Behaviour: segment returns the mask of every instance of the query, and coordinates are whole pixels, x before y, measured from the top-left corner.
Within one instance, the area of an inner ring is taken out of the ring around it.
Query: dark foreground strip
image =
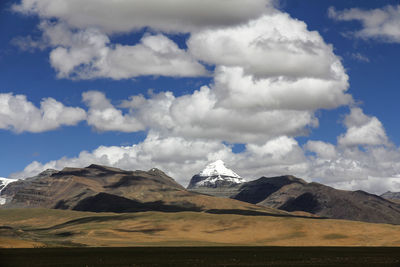
[[[26,249],[0,249],[0,267],[13,266],[129,266],[172,266],[176,267],[181,266],[338,266],[400,266],[400,248],[370,248],[316,247],[138,247],[134,248],[48,248]]]

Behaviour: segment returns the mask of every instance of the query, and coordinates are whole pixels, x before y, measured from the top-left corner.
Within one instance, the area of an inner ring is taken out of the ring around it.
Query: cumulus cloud
[[[219,107],[217,98],[213,92],[209,87],[204,86],[200,90],[196,90],[193,94],[175,97],[172,92],[164,92],[154,95],[147,99],[142,96],[134,96],[128,101],[123,101],[123,106],[131,109],[130,113],[125,116],[129,117],[133,120],[137,120],[148,128],[155,130],[167,136],[181,136],[187,138],[201,138],[207,140],[227,141],[233,143],[263,143],[278,136],[285,135],[296,135],[306,133],[304,127],[308,126],[315,126],[318,122],[310,111],[282,110],[249,110],[225,107]],[[106,110],[106,107],[99,107],[97,111]],[[89,123],[96,127],[103,124]],[[89,120],[91,115],[89,110]]]
[[[139,169],[144,170],[156,167],[161,169],[174,177],[180,182],[186,182],[194,173],[199,171],[209,161],[215,160],[220,158],[227,159],[232,153],[229,147],[219,142],[195,140],[189,140],[179,137],[172,137],[162,138],[156,133],[150,132],[145,140],[141,143],[130,146],[119,147],[115,146],[108,147],[101,146],[91,152],[83,151],[75,158],[64,158],[43,164],[38,162],[34,162],[27,166],[24,171],[13,175],[13,177],[28,177],[48,168],[62,169],[67,166],[76,167],[83,167],[95,163],[118,167],[129,170]]]
[[[93,28],[73,32],[64,25],[46,23],[42,23],[41,27],[44,31],[47,41],[50,46],[54,47],[50,54],[50,62],[60,78],[89,79],[104,77],[104,78],[123,79],[146,75],[153,75],[183,77],[188,77],[203,76],[207,75],[206,69],[185,51],[181,49],[171,40],[162,34],[154,35],[145,35],[138,44],[130,45],[110,44],[109,38],[98,30]]]
[[[381,193],[388,190],[396,191],[400,191],[400,150],[389,142],[384,129],[380,121],[375,117],[365,115],[361,108],[352,108],[343,121],[348,131],[338,137],[338,144],[336,147],[332,144],[320,141],[308,141],[304,147],[305,150],[314,153],[314,155],[309,156],[310,168],[307,175],[318,181],[343,189],[354,190],[362,189],[374,193]]]
[[[338,144],[345,146],[368,145],[379,145],[388,144],[388,139],[382,124],[376,117],[372,117],[366,116],[360,108],[352,108],[350,113],[345,119],[345,124],[347,128],[347,132],[343,135],[338,138]]]
[[[15,95],[11,93],[0,94],[0,129],[12,130],[17,133],[28,132],[37,133],[56,129],[63,125],[71,126],[77,124],[81,121],[86,119],[86,113],[83,109],[75,107],[66,107],[61,103],[52,98],[45,98],[41,101],[40,108],[36,107],[32,102],[28,101],[25,95]]]
[[[336,145],[320,141],[308,141],[302,148],[294,138],[281,136],[269,140],[261,144],[247,143],[244,151],[237,153],[232,153],[232,147],[220,141],[168,136],[164,136],[151,130],[146,139],[142,142],[129,146],[101,146],[91,152],[83,151],[75,158],[63,158],[45,163],[33,162],[26,167],[22,172],[16,173],[11,177],[20,178],[32,176],[48,168],[61,169],[68,166],[77,167],[84,167],[94,163],[107,165],[129,170],[141,169],[145,170],[155,167],[165,171],[183,185],[187,185],[192,175],[199,172],[206,164],[217,159],[223,160],[240,175],[250,180],[265,176],[269,177],[277,175],[292,174],[310,181],[317,181],[337,188],[349,190],[356,190],[360,189],[379,194],[388,190],[395,191],[400,191],[400,150],[392,145],[376,145],[364,144],[357,146]],[[372,118],[353,110],[346,118],[350,129],[354,123],[362,124]]]
[[[317,79],[311,78],[306,75],[295,79],[290,79],[282,74],[275,77],[260,79],[255,78],[253,75],[245,74],[243,68],[239,67],[219,67],[215,73],[215,85],[212,87],[219,100],[221,106],[241,109],[266,110],[284,110],[313,111],[319,109],[330,109],[345,105],[352,103],[352,96],[346,93],[348,86],[348,76],[343,72],[340,80],[328,79]]]
[[[369,10],[365,10],[357,8],[348,9],[341,11],[337,11],[334,7],[329,7],[328,14],[330,18],[340,21],[351,21],[355,20],[360,22],[362,25],[362,29],[354,33],[355,36],[360,38],[367,39],[373,38],[374,39],[378,39],[382,41],[400,43],[400,5],[394,6],[389,5],[385,7]]]
[[[269,0],[250,0],[245,5],[239,0],[204,1],[190,0],[149,0],[131,1],[125,0],[114,2],[103,0],[91,0],[87,1],[67,0],[54,1],[44,0],[23,0],[13,6],[13,10],[23,14],[37,15],[41,20],[39,28],[44,34],[41,38],[35,39],[30,36],[14,38],[13,42],[23,50],[42,49],[47,46],[52,48],[50,55],[50,63],[57,72],[58,78],[83,79],[104,78],[123,79],[146,75],[185,77],[207,76],[208,74],[204,66],[191,56],[187,51],[180,49],[178,45],[161,33],[153,36],[144,36],[140,42],[132,45],[112,44],[109,37],[114,34],[129,33],[145,28],[151,31],[175,33],[187,33],[210,28],[240,24],[258,17],[267,12],[274,12]]]
[[[166,135],[179,136],[190,138],[200,138],[212,140],[227,141],[233,143],[253,143],[262,144],[269,140],[283,135],[290,136],[306,135],[309,128],[318,126],[318,121],[314,115],[315,110],[333,108],[352,102],[351,96],[345,93],[347,82],[346,78],[339,88],[335,81],[323,80],[315,80],[306,78],[297,80],[286,80],[282,78],[256,80],[250,75],[245,75],[243,69],[238,67],[218,67],[215,72],[215,82],[209,86],[204,86],[190,94],[177,97],[171,92],[163,92],[146,98],[137,95],[128,100],[123,101],[123,107],[128,108],[132,111],[128,116],[132,116],[148,128],[156,130]]]
[[[315,153],[319,158],[324,159],[332,159],[336,158],[337,154],[335,146],[331,144],[320,141],[313,141],[309,140],[304,146],[305,150]]]
[[[83,100],[89,108],[88,112],[87,121],[88,125],[93,126],[96,130],[103,131],[110,131],[133,132],[139,131],[145,129],[142,123],[137,120],[134,116],[127,114],[124,115],[121,110],[116,109],[105,96],[103,93],[95,91],[84,92],[82,96]]]
[[[56,1],[52,0],[23,0],[18,4],[14,5],[13,9],[18,12],[25,14],[33,14],[45,19],[51,19],[56,18],[66,22],[72,27],[80,29],[93,28],[97,28],[106,33],[118,33],[135,31],[145,27],[149,27],[156,30],[171,32],[188,32],[204,28],[232,25],[243,23],[250,19],[258,17],[268,10],[271,5],[269,0],[248,0],[245,5],[242,0],[221,0],[217,1],[211,0],[137,0],[133,1],[129,0],[112,1],[104,0],[60,0]]]
[[[234,64],[225,64],[223,50],[211,45],[204,45],[204,53],[216,51],[215,60],[200,58],[211,64],[216,64],[213,83],[204,86],[190,94],[177,97],[171,92],[162,92],[147,99],[141,96],[132,96],[132,102],[124,101],[125,106],[135,110],[134,115],[142,124],[165,135],[180,136],[187,138],[200,138],[238,143],[253,143],[262,144],[271,139],[281,136],[295,136],[307,134],[310,127],[318,127],[318,121],[314,115],[317,109],[330,109],[352,103],[352,96],[346,93],[348,86],[348,78],[340,61],[333,53],[331,47],[325,44],[317,32],[308,32],[304,24],[292,19],[286,15],[279,16],[274,13],[271,18],[265,17],[242,25],[224,29],[232,40],[228,39],[227,43],[239,44],[243,41],[245,45],[232,52],[238,62]],[[249,65],[244,61],[251,56],[268,62],[271,58],[271,64],[265,64],[267,71],[277,68],[264,77],[259,77]],[[290,65],[283,63],[277,66],[274,62],[278,62],[274,55],[279,46],[271,39],[274,34],[278,35],[282,48],[279,52],[281,56],[290,58],[290,60],[279,59],[279,62],[291,61]],[[304,66],[304,57],[310,56],[306,60],[310,66],[322,62],[322,73],[313,76],[307,72],[309,68]],[[262,39],[265,45],[270,42],[274,44],[272,50],[266,45],[260,46],[248,55],[241,51],[251,50],[254,42]],[[270,21],[277,24],[278,29],[274,31],[264,30]],[[215,34],[216,39],[221,39],[219,30],[206,31],[209,38]],[[192,50],[197,42],[194,36],[189,42],[189,51],[195,54]],[[250,38],[238,38],[243,33],[249,33]],[[284,23],[289,24],[290,31],[285,31]],[[307,51],[307,42],[315,43]],[[310,52],[312,47],[319,51]],[[201,41],[198,46],[203,47]]]
[[[206,141],[198,139],[187,139],[180,137],[162,137],[158,134],[154,132],[150,132],[146,139],[141,143],[130,146],[119,147],[115,146],[101,146],[91,152],[85,151],[81,152],[78,157],[72,158],[63,158],[43,164],[38,162],[34,162],[30,164],[21,172],[13,174],[12,177],[20,178],[32,176],[48,168],[61,169],[67,166],[72,167],[84,167],[94,163],[117,167],[129,170],[141,169],[146,170],[155,167],[165,171],[179,182],[186,185],[194,174],[202,170],[207,163],[220,159],[224,160],[228,166],[235,166],[235,169],[244,177],[252,179],[260,175],[265,175],[265,173],[276,174],[285,167],[289,174],[304,169],[303,156],[297,143],[294,139],[283,137],[272,140],[261,146],[253,145],[244,153],[240,154],[234,154],[231,148],[222,142],[212,141]],[[280,145],[284,145],[285,149],[279,152],[279,156],[275,153]],[[248,167],[250,163],[252,168]]]
[[[307,30],[306,24],[270,7],[267,0],[240,1],[236,0],[207,1],[187,0],[148,0],[144,1],[68,0],[23,0],[13,8],[20,13],[38,15],[41,20],[39,27],[43,34],[40,40],[26,39],[27,43],[39,48],[51,47],[50,62],[61,78],[86,79],[104,78],[122,79],[146,75],[185,77],[213,75],[213,81],[186,95],[165,91],[147,96],[134,94],[116,105],[101,92],[91,91],[81,95],[88,108],[87,113],[79,108],[69,108],[54,100],[55,105],[70,112],[46,112],[46,105],[51,99],[43,100],[40,109],[33,106],[27,113],[40,129],[50,129],[79,122],[87,117],[88,125],[99,131],[115,131],[132,132],[149,130],[147,137],[143,142],[130,146],[101,146],[92,151],[84,151],[74,158],[64,158],[46,163],[34,162],[13,177],[32,176],[47,168],[82,167],[95,163],[130,169],[160,168],[184,184],[210,161],[221,159],[243,176],[250,179],[266,176],[289,174],[347,189],[365,189],[375,193],[384,190],[399,190],[400,151],[389,142],[382,124],[377,118],[365,115],[361,109],[354,107],[345,119],[346,132],[338,137],[337,145],[319,141],[309,141],[302,148],[294,137],[307,134],[310,128],[319,126],[314,112],[321,109],[331,109],[354,103],[348,92],[348,78],[340,59],[318,33]],[[111,42],[113,34],[130,33],[145,28],[150,29],[137,44],[116,44]],[[34,131],[32,125],[12,119],[4,120],[0,119],[0,127],[21,131]],[[188,33],[187,48],[181,48],[164,34],[169,33]],[[352,20],[351,14],[330,9],[330,16],[339,20]],[[373,24],[361,15],[356,18],[369,27],[390,24],[376,18]],[[245,144],[245,151],[236,154],[225,142]],[[209,64],[214,71],[210,75],[202,64]],[[374,36],[360,31],[359,36]]]
[[[395,191],[400,191],[400,149],[393,147],[378,146],[347,147],[339,146],[335,148],[335,153],[329,153],[328,155],[320,154],[321,150],[315,151],[324,147],[331,147],[333,152],[333,145],[328,143],[321,142],[318,149],[310,140],[307,144],[306,149],[316,153],[316,156],[309,156],[309,167],[305,175],[315,181],[330,185],[337,188],[348,190],[364,190],[368,192],[376,193],[380,194],[388,190]]]
[[[213,64],[228,66],[242,66],[246,73],[251,73],[258,77],[271,77],[282,76],[296,78],[301,77],[343,80],[344,72],[339,59],[333,54],[331,46],[326,44],[318,33],[308,31],[305,23],[294,19],[285,13],[275,13],[262,16],[247,23],[227,28],[209,29],[193,33],[188,42],[191,53],[200,59]]]

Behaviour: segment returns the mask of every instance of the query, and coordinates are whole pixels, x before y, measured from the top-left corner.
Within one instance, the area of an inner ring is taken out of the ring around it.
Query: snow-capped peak
[[[203,170],[197,175],[205,177],[206,176],[226,176],[238,178],[242,178],[240,176],[231,170],[225,167],[225,165],[223,161],[222,160],[218,160],[216,161],[211,163],[206,166],[204,170]]]
[[[192,177],[188,187],[189,189],[193,188],[206,187],[212,187],[214,188],[219,187],[232,186],[246,182],[245,179],[241,178],[238,174],[227,168],[222,160],[218,160],[211,163],[206,166],[204,170],[203,170],[198,174]]]

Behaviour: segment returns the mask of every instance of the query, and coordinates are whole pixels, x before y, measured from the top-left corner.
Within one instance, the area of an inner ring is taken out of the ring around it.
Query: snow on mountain
[[[211,163],[205,167],[206,168],[197,175],[202,176],[225,176],[237,178],[241,178],[240,176],[231,170],[225,167],[225,165],[223,161],[222,160],[218,160],[212,163]]]
[[[240,184],[245,182],[245,180],[233,171],[227,168],[222,160],[218,160],[211,163],[206,166],[200,173],[193,176],[188,187],[189,188],[206,187],[230,186]]]
[[[4,188],[9,184],[13,182],[17,181],[17,179],[13,179],[0,177],[0,205],[4,205],[6,201],[6,199],[1,197],[1,194]]]

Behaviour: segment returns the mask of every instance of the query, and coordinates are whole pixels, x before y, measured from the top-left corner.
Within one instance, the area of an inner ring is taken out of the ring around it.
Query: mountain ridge
[[[308,183],[302,179],[291,176],[279,176],[270,178],[264,177],[242,184],[236,195],[231,196],[231,198],[250,203],[283,210],[290,212],[297,211],[304,211],[318,216],[336,219],[341,219],[379,223],[400,224],[400,204],[388,200],[373,194],[359,190],[353,191],[340,190],[315,182]]]
[[[65,168],[61,171],[47,170],[34,177],[16,181],[4,188],[1,197],[6,198],[5,208],[49,208],[104,212],[109,211],[120,212],[155,211],[199,211],[216,210],[217,213],[278,214],[290,215],[303,213],[307,216],[312,216],[379,223],[400,224],[400,204],[363,191],[350,191],[340,190],[321,184],[313,182],[309,183],[302,179],[289,175],[273,177],[262,177],[252,181],[240,183],[216,183],[212,186],[208,186],[186,189],[159,169],[153,168],[148,171],[127,171],[116,168],[92,164],[84,168]],[[224,178],[220,173],[211,171],[213,175]],[[248,209],[252,212],[242,212]]]
[[[294,216],[290,213],[266,207],[262,207],[232,199],[223,199],[188,191],[174,180],[159,169],[153,168],[148,171],[127,171],[115,168],[93,164],[84,168],[73,168],[67,167],[60,171],[49,170],[33,177],[10,184],[3,192],[8,201],[3,208],[46,208],[101,212],[171,211],[172,212],[185,211],[230,210],[237,213],[241,210],[247,210],[258,211],[265,214],[277,214]]]

